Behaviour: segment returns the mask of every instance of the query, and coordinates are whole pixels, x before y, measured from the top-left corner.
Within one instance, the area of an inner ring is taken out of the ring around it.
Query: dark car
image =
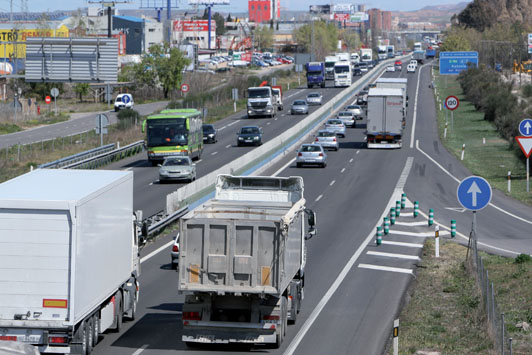
[[[204,124],[202,125],[203,135],[203,141],[207,143],[216,143],[217,141],[217,131],[215,127],[213,125],[209,124]]]
[[[257,146],[262,144],[262,137],[263,133],[262,129],[257,126],[245,126],[237,133],[237,146],[248,145],[255,145]]]

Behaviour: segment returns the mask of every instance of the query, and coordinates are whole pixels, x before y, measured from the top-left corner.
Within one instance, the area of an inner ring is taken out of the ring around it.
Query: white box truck
[[[306,256],[305,240],[315,234],[315,214],[306,208],[303,193],[303,179],[299,177],[251,177],[219,175],[216,184],[215,198],[185,215],[180,221],[179,292],[186,294],[182,312],[182,340],[186,343],[233,343],[266,344],[278,348],[283,341],[288,321],[295,322],[303,299]],[[309,227],[308,235],[305,226],[305,219]]]
[[[108,329],[120,330],[124,316],[134,320],[139,293],[138,279],[140,271],[137,234],[133,212],[133,173],[124,171],[69,170],[57,169],[39,169],[0,184],[0,340],[15,341],[34,345],[42,353],[88,354],[97,343],[99,334]]]
[[[339,61],[338,57],[334,56],[326,56],[324,62],[325,64],[326,80],[334,80],[334,67],[335,63]]]
[[[404,111],[403,120],[403,128],[406,121],[407,110],[408,104],[407,85],[408,79],[404,78],[387,78],[381,77],[376,80],[376,88],[380,88],[401,89],[403,94],[403,107]]]
[[[404,107],[403,104],[403,93],[401,89],[379,88],[370,88],[368,95],[367,118],[367,130],[366,132],[368,148],[402,148]]]

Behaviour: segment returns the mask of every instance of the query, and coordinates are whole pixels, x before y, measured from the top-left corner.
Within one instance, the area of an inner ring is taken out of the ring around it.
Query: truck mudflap
[[[269,323],[265,322],[261,323],[253,324],[241,322],[222,322],[200,321],[189,321],[187,325],[183,325],[182,341],[186,342],[205,343],[219,343],[223,344],[236,343],[265,344],[276,343],[276,331],[277,325],[274,323]]]

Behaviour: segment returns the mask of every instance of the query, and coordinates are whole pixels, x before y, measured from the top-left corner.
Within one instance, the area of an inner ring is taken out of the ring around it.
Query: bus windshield
[[[166,118],[164,119],[148,119],[147,126],[147,141],[148,147],[164,146],[187,145],[188,141],[188,131],[186,127],[186,118]]]

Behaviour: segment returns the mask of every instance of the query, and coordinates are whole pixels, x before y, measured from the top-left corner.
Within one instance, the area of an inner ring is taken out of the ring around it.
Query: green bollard
[[[404,209],[406,206],[406,195],[407,194],[403,193],[401,199],[401,209]]]
[[[394,225],[395,223],[395,216],[396,218],[395,208],[391,208],[390,211],[390,221],[391,225]]]
[[[382,244],[382,228],[381,226],[377,226],[376,241],[376,245],[379,246]]]
[[[388,235],[389,231],[390,223],[388,217],[384,217],[383,219],[384,233],[386,235]]]
[[[456,237],[456,220],[451,220],[451,238],[452,238]]]
[[[417,201],[414,202],[414,207],[413,216],[414,218],[418,216],[419,212],[419,202]]]
[[[396,201],[396,216],[399,217],[400,215],[401,204],[400,201]]]
[[[429,209],[429,213],[428,226],[432,226],[434,221],[434,211],[433,209]]]

